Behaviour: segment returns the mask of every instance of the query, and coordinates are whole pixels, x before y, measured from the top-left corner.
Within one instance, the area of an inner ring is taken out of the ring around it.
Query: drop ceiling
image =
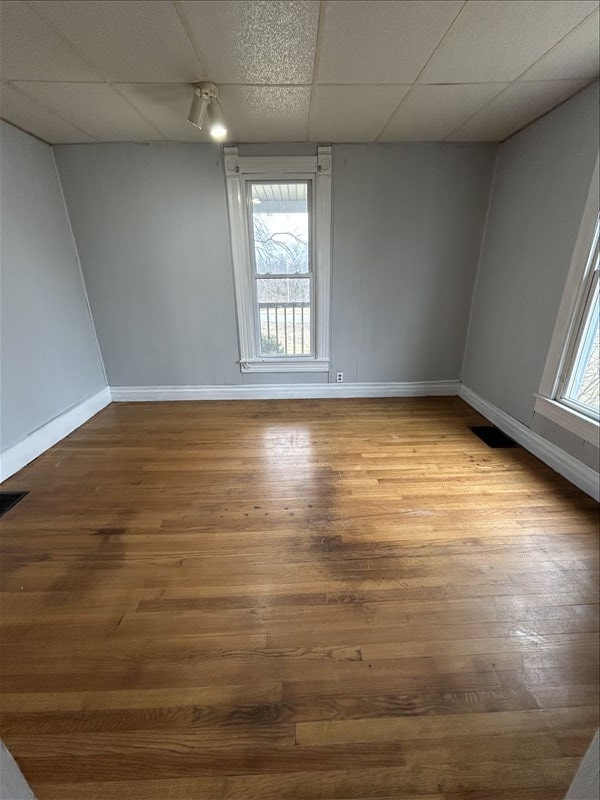
[[[50,143],[129,141],[206,141],[206,135],[186,122],[195,81],[208,80],[219,85],[221,106],[234,142],[501,141],[579,91],[598,76],[599,0],[219,0],[2,0],[0,7],[0,117]]]

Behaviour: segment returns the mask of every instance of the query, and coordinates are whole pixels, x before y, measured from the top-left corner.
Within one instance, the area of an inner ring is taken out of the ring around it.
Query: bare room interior
[[[599,0],[1,0],[0,5],[1,312],[0,435],[0,799],[15,800],[590,800],[598,798],[599,200]]]

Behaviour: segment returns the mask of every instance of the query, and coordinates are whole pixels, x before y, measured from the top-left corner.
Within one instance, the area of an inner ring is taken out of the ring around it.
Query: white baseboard
[[[458,394],[459,381],[434,381],[429,382],[357,383],[340,384],[332,383],[283,384],[200,386],[111,387],[111,395],[114,402],[193,400],[278,399],[345,398],[394,397],[447,396]]]
[[[6,450],[0,454],[0,482],[7,479],[83,424],[101,410],[111,403],[110,389],[107,387],[96,394],[80,403],[44,425],[24,439]]]
[[[581,462],[544,438],[464,385],[460,385],[459,396],[505,433],[550,467],[596,500],[600,499],[599,475],[596,471]]]

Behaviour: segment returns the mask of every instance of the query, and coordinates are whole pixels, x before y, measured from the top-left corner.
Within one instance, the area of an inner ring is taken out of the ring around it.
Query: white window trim
[[[586,415],[582,414],[563,403],[556,400],[551,400],[538,393],[535,403],[535,411],[541,415],[585,440],[591,442],[598,444],[598,438],[599,428],[598,423]]]
[[[597,158],[577,239],[552,337],[539,391],[535,396],[534,411],[585,440],[597,445],[600,428],[598,422],[574,409],[558,398],[561,382],[569,355],[574,333],[574,328],[578,323],[577,311],[581,306],[585,289],[583,280],[588,263],[589,252],[598,216],[599,204],[599,162]]]
[[[237,147],[225,146],[224,161],[230,222],[240,353],[240,368],[242,372],[328,372],[330,368],[330,296],[331,274],[331,195],[332,147],[319,147],[316,156],[269,157],[257,156],[240,156]],[[315,206],[313,232],[315,261],[314,265],[315,351],[314,356],[272,357],[260,357],[256,350],[256,337],[254,328],[253,291],[251,280],[248,221],[244,201],[244,181],[286,178],[313,180]]]

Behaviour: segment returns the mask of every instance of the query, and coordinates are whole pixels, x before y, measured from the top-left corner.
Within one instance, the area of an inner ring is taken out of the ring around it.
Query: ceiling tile
[[[341,142],[365,142],[374,141],[410,87],[398,85],[382,86],[318,85],[314,90],[311,105],[310,141]]]
[[[326,3],[321,33],[321,48],[317,80],[321,83],[348,83],[352,84],[385,83],[407,84],[414,81],[462,7],[463,0],[408,0],[401,2],[347,0],[332,0]]]
[[[307,86],[222,86],[219,91],[226,122],[232,126],[240,141],[252,142],[305,141],[308,119],[311,89]]]
[[[101,141],[155,141],[163,137],[133,108],[109,86],[105,84],[17,82],[15,85],[37,101],[73,124]]]
[[[508,84],[486,84],[430,85],[414,85],[409,94],[399,108],[381,136],[380,141],[433,141],[443,139],[465,121],[481,107],[505,88]]]
[[[599,12],[597,11],[591,15],[549,51],[522,76],[521,80],[549,80],[591,78],[599,74],[599,53],[600,49],[599,34]]]
[[[267,2],[256,0],[211,2],[202,0],[184,0],[179,5],[187,21],[211,80],[218,83],[259,84],[300,84],[312,82],[319,13],[319,3],[314,0],[271,0]]]
[[[135,82],[193,82],[204,78],[195,52],[172,3],[165,0],[55,0],[51,2],[36,0],[31,5],[81,53],[85,55],[110,81]]]
[[[18,80],[74,81],[92,81],[101,80],[99,73],[81,57],[37,15],[26,3],[19,0],[4,1],[0,5],[0,70],[3,81]]]
[[[589,83],[588,79],[571,81],[531,82],[517,82],[512,84],[479,111],[461,127],[446,138],[452,141],[501,141],[561,103]]]
[[[17,89],[9,84],[2,84],[0,91],[0,116],[7,121],[12,123],[22,129],[29,132],[51,144],[90,142],[95,141],[92,137],[53,114]]]
[[[187,122],[188,116],[193,95],[193,91],[189,84],[118,84],[118,91],[150,122],[162,133],[167,140],[196,142],[213,141],[206,129],[200,130]]]
[[[597,7],[597,0],[469,0],[419,78],[421,83],[497,82],[514,80],[520,75]]]

